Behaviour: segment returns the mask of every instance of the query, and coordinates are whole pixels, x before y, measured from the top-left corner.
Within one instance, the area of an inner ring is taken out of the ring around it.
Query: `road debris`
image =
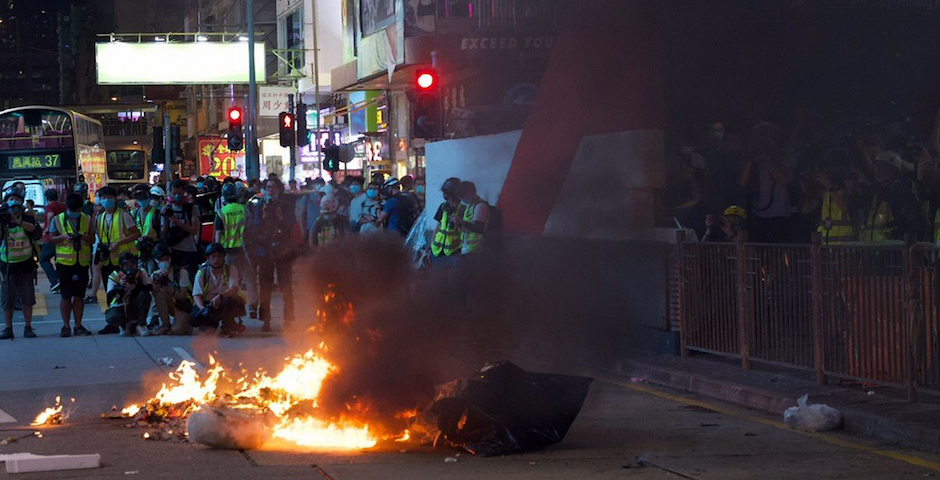
[[[162,366],[173,366],[174,362],[174,359],[170,357],[163,357],[157,360],[157,365]]]
[[[815,432],[820,431],[827,431],[840,429],[842,426],[842,417],[840,412],[836,409],[824,404],[807,405],[808,394],[798,398],[798,405],[787,409],[784,413],[784,423],[792,428],[796,428]]]
[[[61,400],[61,396],[56,396],[55,405],[47,408],[37,415],[31,424],[32,426],[47,425],[57,425],[63,423],[68,417],[71,411],[65,410]],[[71,397],[70,401],[74,404],[75,399]]]
[[[0,456],[4,458],[7,473],[20,473],[50,471],[69,470],[99,468],[101,465],[101,458],[99,454],[77,455],[64,455],[42,456],[27,453],[25,454],[15,454],[7,456]]]
[[[240,450],[251,450],[259,448],[271,438],[271,431],[261,417],[248,415],[229,408],[214,408],[204,404],[199,410],[190,415],[187,424],[188,438],[193,442],[217,448]]]

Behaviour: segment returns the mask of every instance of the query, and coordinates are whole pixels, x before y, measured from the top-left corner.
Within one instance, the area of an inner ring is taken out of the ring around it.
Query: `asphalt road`
[[[143,375],[167,369],[157,363],[167,357],[175,364],[207,349],[244,356],[285,345],[282,335],[258,333],[259,323],[250,321],[248,334],[240,338],[219,340],[196,337],[160,337],[128,338],[105,336],[58,338],[60,323],[55,312],[57,297],[45,293],[46,313],[36,318],[37,339],[22,339],[19,324],[15,341],[0,342],[0,439],[13,437],[19,440],[0,447],[0,453],[68,454],[101,453],[103,469],[11,475],[0,469],[0,478],[97,478],[214,479],[218,478],[263,479],[355,479],[498,478],[503,479],[648,478],[742,479],[763,478],[851,478],[855,479],[918,478],[940,475],[940,458],[870,443],[842,433],[808,434],[792,431],[780,424],[780,419],[623,379],[600,377],[593,385],[584,409],[563,443],[540,452],[496,458],[477,458],[448,449],[406,444],[383,445],[367,451],[328,453],[239,452],[211,450],[200,446],[142,440],[140,430],[125,428],[125,421],[100,418],[101,413],[139,395]],[[66,425],[41,428],[42,438],[31,434],[37,430],[27,423],[58,395],[76,399]],[[103,326],[101,308],[90,307],[87,325],[95,331]],[[531,370],[545,369],[543,362],[510,353],[506,354]]]

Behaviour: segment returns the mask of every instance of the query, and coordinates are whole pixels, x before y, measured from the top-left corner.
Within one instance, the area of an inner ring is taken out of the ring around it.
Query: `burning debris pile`
[[[68,417],[71,411],[65,410],[61,401],[61,397],[57,395],[54,406],[46,408],[31,422],[31,426],[50,425],[57,425],[63,423]],[[74,403],[75,399],[71,397],[70,402]]]

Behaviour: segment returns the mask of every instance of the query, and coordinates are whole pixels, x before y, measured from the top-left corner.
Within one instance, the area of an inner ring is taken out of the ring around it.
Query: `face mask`
[[[366,194],[369,199],[376,199],[378,196],[378,191],[374,190],[367,190]]]
[[[203,183],[200,182],[196,184],[197,189],[201,189],[200,190],[204,188],[204,183]]]
[[[137,200],[133,199],[130,199],[125,201],[125,206],[128,208],[132,209],[136,209],[138,205]]]
[[[132,276],[136,275],[137,271],[138,270],[136,265],[128,265],[124,267],[122,267],[122,269],[123,273],[128,276]]]
[[[73,219],[77,219],[78,218],[81,216],[81,212],[76,212],[68,211],[67,214],[68,217]]]
[[[114,209],[116,206],[116,200],[112,198],[102,198],[100,203],[102,207],[108,210]]]
[[[426,187],[423,185],[418,185],[417,187],[416,185],[415,192],[418,194],[424,194],[425,192]]]
[[[170,261],[162,261],[158,262],[158,268],[161,270],[167,270],[169,269],[171,265]]]
[[[153,208],[158,208],[160,207],[160,203],[159,200],[150,200],[149,203],[150,207]]]
[[[356,194],[360,193],[362,190],[362,188],[360,186],[356,185],[352,185],[349,190],[350,192],[351,193],[355,195]]]
[[[184,203],[185,199],[184,195],[180,194],[174,194],[172,197],[173,202],[176,204],[180,204]]]
[[[19,200],[11,199],[7,201],[8,206],[13,207],[21,206],[22,204]]]

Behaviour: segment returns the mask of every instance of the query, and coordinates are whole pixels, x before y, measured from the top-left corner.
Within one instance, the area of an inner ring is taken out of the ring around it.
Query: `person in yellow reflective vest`
[[[817,230],[821,235],[823,245],[830,245],[856,241],[855,231],[849,213],[849,206],[848,201],[845,197],[845,190],[836,188],[832,181],[826,173],[820,172],[815,177],[816,181],[822,186],[824,190],[819,222]]]
[[[149,187],[145,185],[137,185],[142,188],[135,188],[135,198],[139,207],[132,212],[138,229],[141,235],[136,244],[138,250],[140,267],[150,273],[156,268],[155,261],[152,254],[152,250],[159,240],[162,200],[165,196],[163,189],[159,186]]]
[[[34,243],[40,236],[40,230],[36,225],[35,218],[25,213],[24,200],[26,191],[15,188],[9,190],[4,200],[9,213],[0,213],[0,275],[2,279],[0,286],[0,303],[4,310],[5,328],[0,334],[0,340],[13,339],[13,319],[14,309],[18,300],[24,317],[24,337],[33,339],[36,335],[32,327],[32,317],[35,294],[34,280],[37,267]]]
[[[61,331],[60,337],[92,335],[82,324],[84,305],[83,297],[89,278],[89,268],[91,261],[91,246],[94,240],[94,235],[91,225],[91,218],[82,212],[84,201],[80,194],[68,194],[66,201],[67,211],[55,216],[49,228],[49,242],[55,246],[56,266],[60,281],[60,312],[64,325]],[[74,316],[74,328],[70,328],[70,320]]]
[[[865,221],[861,228],[859,237],[861,241],[870,243],[887,242],[918,241],[928,235],[929,223],[926,219],[922,204],[918,200],[912,184],[909,179],[901,174],[905,164],[898,155],[892,152],[882,152],[877,155],[873,164],[873,179],[874,197],[861,203],[869,207],[864,217]]]
[[[97,236],[97,241],[95,249],[95,260],[100,266],[102,281],[107,283],[115,271],[119,270],[120,266],[119,259],[125,254],[137,255],[136,240],[140,237],[140,233],[132,216],[124,210],[117,207],[116,192],[113,188],[106,186],[97,191],[103,211],[95,218],[95,229]],[[99,334],[118,333],[118,328],[109,325],[99,332]]]
[[[247,224],[247,209],[243,202],[244,195],[236,183],[226,181],[220,191],[223,205],[216,215],[215,224],[215,242],[224,246],[226,253],[226,265],[235,266],[240,274],[240,280],[244,281],[248,301],[250,318],[255,319],[258,315],[258,276],[245,248],[245,231]]]
[[[461,237],[458,225],[458,208],[460,204],[460,200],[455,191],[461,182],[459,178],[453,177],[447,179],[442,186],[441,190],[445,201],[440,205],[434,218],[438,223],[433,235],[431,245],[431,251],[434,258],[445,262],[450,257],[460,255],[461,245]]]
[[[472,182],[464,181],[457,186],[457,193],[463,205],[462,214],[458,216],[458,225],[461,230],[461,254],[468,254],[477,252],[482,248],[489,220],[490,209],[486,201],[479,197],[476,190],[476,186]]]

